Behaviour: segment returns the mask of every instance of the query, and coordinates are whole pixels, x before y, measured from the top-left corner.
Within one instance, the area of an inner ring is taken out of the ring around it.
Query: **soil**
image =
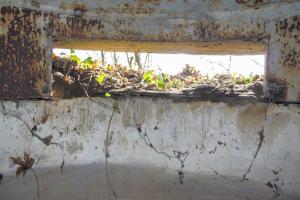
[[[147,96],[175,98],[177,100],[207,100],[215,102],[239,103],[253,101],[253,102],[264,101],[263,96],[263,77],[257,76],[254,80],[247,84],[243,83],[243,79],[239,83],[239,79],[235,79],[235,84],[232,84],[232,75],[227,74],[217,75],[211,78],[202,75],[191,66],[186,65],[182,72],[174,76],[170,76],[166,83],[180,82],[180,86],[172,87],[160,88],[154,83],[145,82],[143,77],[146,71],[141,69],[137,70],[119,65],[104,67],[93,67],[86,69],[80,69],[76,62],[72,61],[67,58],[59,57],[54,55],[52,63],[53,75],[52,98],[63,98],[84,97],[88,96],[92,97],[103,96],[108,92],[113,98],[126,95],[141,96]],[[106,74],[104,81],[100,84],[96,79],[102,73]],[[157,75],[153,75],[153,79],[157,79]]]

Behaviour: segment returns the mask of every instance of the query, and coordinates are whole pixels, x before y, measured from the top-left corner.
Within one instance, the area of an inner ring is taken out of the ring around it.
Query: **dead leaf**
[[[44,115],[41,120],[41,121],[43,124],[47,122],[46,121],[48,120],[48,115]]]
[[[51,141],[53,137],[54,136],[50,135],[42,139],[42,142],[46,145],[50,145]]]
[[[24,151],[23,157],[23,161],[22,158],[18,156],[19,157],[10,157],[10,158],[16,166],[17,164],[18,166],[18,168],[16,170],[16,174],[17,178],[22,172],[24,177],[24,174],[25,176],[27,170],[31,168],[32,168],[33,165],[35,161],[34,159],[30,157],[30,153],[29,155],[28,153]]]

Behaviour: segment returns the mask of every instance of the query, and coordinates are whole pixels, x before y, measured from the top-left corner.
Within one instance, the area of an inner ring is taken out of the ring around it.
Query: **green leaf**
[[[80,58],[76,55],[70,55],[70,60],[73,61],[74,61],[78,64],[82,63],[81,62]]]
[[[74,49],[70,49],[70,54],[75,54],[75,50]]]
[[[112,71],[113,67],[112,65],[108,64],[107,69],[108,71]]]
[[[93,63],[92,57],[88,57],[82,62],[87,65],[92,65]]]
[[[169,80],[170,78],[170,76],[169,75],[165,73],[161,73],[160,75],[159,73],[159,78],[165,82]]]
[[[164,73],[159,73],[161,74],[158,74],[156,82],[158,88],[165,89],[166,89],[167,85],[167,84],[170,80],[170,76],[168,74]]]
[[[181,81],[178,79],[174,79],[176,80],[172,80],[170,84],[170,87],[173,88],[179,88],[181,84]]]
[[[153,80],[153,70],[150,70],[146,72],[143,76],[143,80],[148,83],[151,83]]]
[[[165,89],[166,88],[166,84],[163,80],[159,79],[157,81],[157,86],[162,89]]]
[[[106,77],[106,75],[107,74],[103,73],[101,74],[96,78],[95,79],[99,84],[103,83]]]
[[[111,97],[111,94],[109,93],[105,93],[105,97]]]
[[[88,57],[80,64],[82,65],[81,68],[84,69],[88,69],[92,68],[94,62],[93,61],[92,57]]]

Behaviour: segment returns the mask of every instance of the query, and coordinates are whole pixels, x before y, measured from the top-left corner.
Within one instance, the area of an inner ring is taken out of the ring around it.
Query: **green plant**
[[[93,61],[92,57],[88,57],[82,61],[81,60],[75,53],[75,50],[71,49],[70,52],[70,60],[74,62],[76,62],[79,67],[79,68],[84,70],[87,69],[91,69],[93,66],[95,62]]]
[[[171,77],[167,74],[165,73],[161,73],[157,76],[157,80],[155,81],[157,85],[158,88],[162,89],[166,89],[168,85],[167,83],[169,82],[170,78]]]
[[[149,84],[155,84],[157,88],[164,89],[168,88],[169,86],[170,79],[170,75],[169,75],[165,73],[159,73],[158,75],[154,74],[154,72],[153,70],[149,70],[145,72],[143,76],[143,81]]]
[[[84,69],[83,70],[87,69],[91,69],[93,67],[94,61],[93,62],[92,57],[87,57],[84,61],[80,62],[79,65],[80,69]]]
[[[234,86],[235,85],[245,85],[253,83],[253,81],[257,80],[256,76],[253,76],[251,73],[249,76],[237,75],[235,72],[233,75],[232,73],[231,80],[232,78],[230,85]]]
[[[170,84],[169,82],[169,87],[172,88],[177,88],[181,87],[182,83],[183,82],[179,79],[173,79],[175,80],[171,80]]]
[[[81,62],[81,59],[75,54],[75,50],[71,49],[70,52],[70,60],[76,62],[78,64],[82,63]]]
[[[113,69],[113,65],[108,64],[107,66],[107,70],[110,71],[114,70]]]
[[[154,71],[153,70],[150,70],[146,71],[147,72],[143,75],[143,79],[146,83],[151,84],[152,84],[154,79],[153,74]]]
[[[86,65],[92,66],[93,62],[94,63],[92,59],[92,57],[87,57],[82,63]]]
[[[104,73],[102,73],[97,77],[95,79],[99,84],[103,83],[106,77],[106,74]]]
[[[109,93],[105,93],[105,97],[111,97],[111,94]]]

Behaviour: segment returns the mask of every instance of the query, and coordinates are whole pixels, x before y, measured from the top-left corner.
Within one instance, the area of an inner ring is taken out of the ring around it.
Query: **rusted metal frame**
[[[229,22],[216,22],[186,21],[185,23],[179,22],[165,22],[161,25],[156,27],[164,28],[166,25],[169,29],[162,30],[159,35],[154,35],[134,27],[133,23],[141,23],[138,21],[130,21],[122,19],[107,20],[97,19],[91,19],[79,16],[67,16],[50,12],[43,12],[26,9],[19,9],[24,14],[28,14],[37,21],[32,21],[33,25],[38,24],[37,20],[43,20],[43,28],[37,41],[42,41],[50,35],[57,39],[65,38],[86,39],[96,38],[98,40],[131,40],[153,42],[206,42],[238,40],[243,41],[254,41],[259,40],[268,41],[271,46],[279,47],[279,49],[268,48],[266,75],[266,95],[277,102],[284,101],[300,102],[300,98],[299,89],[300,85],[295,80],[295,74],[299,75],[299,37],[299,16],[295,16],[285,19],[277,19],[276,30],[282,29],[284,31],[273,33],[266,29],[272,22],[264,20],[250,21],[242,26],[244,28],[240,30],[238,26],[236,27]],[[49,95],[49,74],[51,71],[46,67],[49,60],[45,52],[45,45],[42,52],[40,43],[31,41],[34,45],[35,54],[39,55],[40,61],[33,53],[30,61],[25,62],[26,67],[18,65],[18,63],[9,63],[5,67],[7,73],[2,73],[3,81],[0,85],[0,97],[19,97],[27,98],[44,97]],[[36,79],[37,75],[27,73],[26,77],[32,77],[31,82],[25,81],[24,87],[20,86],[20,82],[16,83],[7,77],[14,79],[18,76],[22,78],[20,74],[11,73],[16,76],[11,76],[9,72],[22,72],[23,68],[28,69],[35,68],[31,64],[38,61],[39,64],[37,69],[43,73],[42,79]],[[10,56],[10,45],[6,45],[6,38],[1,35],[0,42],[4,47],[1,51],[2,71],[7,61],[6,56]],[[19,27],[25,29],[35,27],[29,34],[39,32],[37,28],[31,24],[25,24]],[[48,92],[44,93],[45,84],[38,84],[38,80],[43,83],[48,82]],[[1,12],[1,28],[6,19],[3,19],[3,12]],[[14,48],[15,52],[12,53],[12,57],[19,56],[18,51]],[[26,41],[26,37],[22,38],[18,37],[21,42]],[[10,9],[18,12],[14,6]],[[30,54],[22,57],[31,58]],[[14,71],[12,66],[17,66],[17,69]],[[13,86],[8,86],[7,83],[12,83]],[[108,30],[115,30],[112,34]],[[11,43],[17,47],[17,43]],[[12,35],[17,35],[14,31]],[[14,90],[16,84],[18,88]],[[82,32],[77,31],[82,29]],[[141,26],[139,24],[135,27]]]
[[[129,41],[106,40],[90,39],[74,39],[66,39],[54,42],[54,48],[68,48],[84,50],[106,51],[127,52],[157,53],[171,53],[169,54],[185,53],[199,55],[227,55],[229,54],[234,55],[265,54],[265,44],[262,42],[233,41],[215,42],[151,42]]]
[[[268,51],[265,73],[266,91],[266,95],[271,101],[275,102],[279,102],[300,103],[300,35],[300,15],[293,16],[274,20],[275,31],[269,39]]]
[[[0,51],[0,72],[1,76],[0,83],[0,98],[36,98],[49,97],[50,93],[49,86],[50,82],[49,75],[50,72],[47,66],[48,59],[46,54],[48,46],[45,34],[44,35],[42,24],[38,20],[42,14],[41,12],[21,8],[11,7],[0,7],[0,42],[1,46]]]

